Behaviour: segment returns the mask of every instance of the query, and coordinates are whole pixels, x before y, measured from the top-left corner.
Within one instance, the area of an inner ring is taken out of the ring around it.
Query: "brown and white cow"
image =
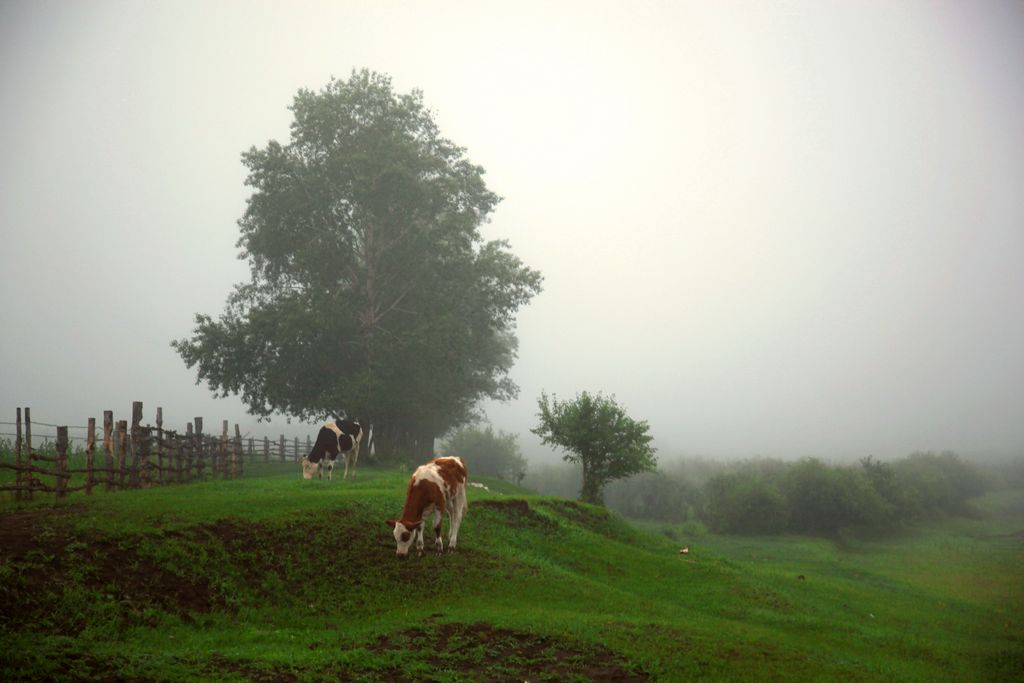
[[[302,459],[303,479],[311,479],[315,473],[321,479],[325,468],[328,473],[328,480],[332,479],[335,461],[340,452],[345,455],[345,469],[344,478],[347,480],[350,466],[355,479],[355,468],[358,458],[359,446],[362,436],[362,428],[358,422],[340,419],[327,422],[321,427],[316,441],[309,455]]]
[[[467,468],[459,457],[439,457],[416,469],[410,480],[401,519],[386,521],[393,529],[397,547],[396,552],[397,556],[406,556],[415,541],[418,554],[422,555],[424,546],[423,527],[425,516],[433,511],[435,547],[438,552],[443,552],[443,542],[441,537],[443,513],[447,510],[449,517],[449,551],[456,548],[459,528],[467,507],[466,490]]]

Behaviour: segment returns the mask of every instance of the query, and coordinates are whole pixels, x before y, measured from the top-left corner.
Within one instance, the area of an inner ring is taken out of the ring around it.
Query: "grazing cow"
[[[322,479],[323,469],[328,471],[328,480],[332,480],[335,461],[340,452],[345,454],[345,469],[344,478],[347,479],[350,466],[355,479],[355,470],[362,433],[361,425],[356,421],[340,420],[326,422],[320,430],[316,441],[309,455],[302,459],[303,479],[311,479],[315,473]]]
[[[422,555],[424,546],[423,527],[425,517],[429,512],[434,512],[434,525],[435,547],[438,552],[444,551],[441,535],[443,514],[447,509],[449,516],[449,550],[456,549],[459,527],[467,508],[466,491],[467,469],[459,457],[439,457],[416,469],[412,476],[408,487],[406,499],[400,520],[388,520],[387,524],[393,527],[397,547],[396,554],[403,557],[407,555],[411,546],[415,542],[418,554]]]
[[[337,420],[336,424],[341,430],[343,434],[349,436],[353,441],[353,445],[351,449],[347,450],[342,449],[346,456],[345,463],[345,472],[343,478],[347,480],[350,466],[351,466],[353,480],[356,476],[356,466],[358,459],[360,447],[360,443],[363,436],[363,430],[359,422],[350,420]],[[341,441],[341,436],[339,436],[339,445]]]

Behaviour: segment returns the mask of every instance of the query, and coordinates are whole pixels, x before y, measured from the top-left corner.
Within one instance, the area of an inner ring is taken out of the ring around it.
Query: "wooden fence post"
[[[189,443],[191,439],[190,429],[187,428],[184,435],[176,432],[177,444],[177,448],[176,455],[178,459],[178,467],[177,482],[182,483],[187,482],[186,474],[188,469],[189,463],[188,453]]]
[[[131,455],[131,459],[130,482],[132,487],[139,487],[141,484],[139,468],[141,459],[141,424],[143,409],[143,405],[141,401],[135,401],[132,405],[131,437],[129,442]]]
[[[235,427],[234,454],[234,458],[232,475],[237,477],[243,474],[244,460],[242,456],[242,442],[239,425],[236,422]]]
[[[68,426],[57,426],[57,433],[56,447],[57,455],[55,465],[55,482],[56,496],[62,499],[66,494],[66,490],[68,487],[67,472],[68,466],[67,459],[68,437]]]
[[[282,463],[286,461],[285,448],[285,437],[281,433],[279,441],[279,452]]]
[[[309,434],[307,434],[306,439],[306,451],[304,451],[308,454],[312,449],[312,443],[311,438]]]
[[[229,420],[223,420],[222,427],[222,435],[220,444],[221,466],[221,473],[224,478],[228,478],[231,474],[229,466]]]
[[[248,456],[250,463],[254,462],[255,455],[254,454],[254,438],[249,436],[248,441]]]
[[[164,438],[162,410],[162,406],[156,409],[156,423],[157,427],[156,446],[156,452],[158,467],[157,477],[159,482],[165,483],[164,470],[164,446],[163,442]]]
[[[115,448],[116,454],[118,477],[117,487],[124,490],[126,475],[127,438],[128,424],[126,420],[119,420],[116,424]]]
[[[112,491],[114,484],[114,467],[113,444],[113,417],[111,409],[103,411],[103,438],[107,472],[106,483],[106,491]]]
[[[264,462],[269,463],[270,452],[269,447],[269,438],[265,436],[263,443]]]
[[[185,459],[186,457],[185,478],[185,482],[191,482],[193,478],[192,471],[195,460],[195,441],[193,431],[193,425],[190,421],[186,426]]]
[[[25,463],[30,467],[34,466],[34,457],[32,445],[30,407],[24,407],[25,431]],[[28,483],[27,499],[32,501],[34,493],[34,472],[30,470],[25,473],[27,477],[23,478],[23,481]]]
[[[142,488],[150,488],[152,485],[152,474],[150,457],[151,453],[152,433],[151,427],[140,427],[139,432],[140,438],[139,442],[140,472],[139,483]]]
[[[95,431],[96,419],[93,417],[88,418],[87,435],[86,458],[87,477],[85,487],[86,495],[91,496],[94,483],[94,462],[95,440]]]
[[[197,478],[202,478],[204,474],[205,463],[204,458],[203,437],[202,433],[203,425],[203,417],[195,417],[194,420],[195,425],[194,442],[196,453],[196,462]]]
[[[181,466],[183,463],[181,448],[182,444],[181,439],[181,435],[173,430],[170,434],[171,451],[169,459],[171,463],[172,472],[174,472],[172,479],[175,483],[181,483]]]
[[[15,500],[21,500],[23,496],[22,488],[25,479],[24,474],[21,469],[22,465],[22,407],[16,408],[16,439],[15,443],[16,465],[18,468],[16,471],[16,483]]]
[[[298,461],[300,459],[299,450],[299,441],[298,437],[294,437],[294,446],[295,452],[294,457],[294,461]]]

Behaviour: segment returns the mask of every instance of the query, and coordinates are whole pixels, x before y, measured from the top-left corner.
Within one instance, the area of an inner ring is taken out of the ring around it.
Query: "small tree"
[[[646,421],[633,420],[614,399],[582,392],[572,401],[560,401],[543,393],[538,402],[540,425],[531,431],[541,437],[543,444],[559,446],[567,451],[562,459],[582,466],[582,485],[580,497],[584,502],[602,504],[602,489],[610,481],[655,469],[657,463]]]

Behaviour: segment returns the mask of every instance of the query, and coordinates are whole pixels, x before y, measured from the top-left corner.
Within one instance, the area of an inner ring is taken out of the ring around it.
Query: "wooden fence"
[[[182,432],[164,429],[161,407],[156,410],[156,426],[142,424],[143,402],[133,402],[131,425],[125,420],[115,422],[111,410],[103,412],[102,454],[97,452],[96,418],[89,418],[85,431],[84,466],[69,467],[69,426],[46,425],[57,429],[52,450],[34,448],[30,408],[17,408],[14,438],[15,463],[0,462],[0,469],[15,470],[15,483],[0,485],[0,491],[14,492],[15,500],[31,500],[36,492],[51,493],[61,498],[82,489],[89,496],[97,486],[109,491],[130,488],[147,488],[158,484],[183,483],[212,478],[231,478],[241,476],[246,462],[295,462],[309,452],[311,441],[307,434],[305,451],[301,451],[298,437],[289,443],[282,434],[275,442],[263,436],[261,452],[256,452],[256,438],[248,436],[246,449],[237,423],[233,435],[229,435],[229,423],[224,419],[220,436],[204,433],[204,418],[196,417]],[[85,474],[84,483],[71,487],[70,482],[74,474]]]

